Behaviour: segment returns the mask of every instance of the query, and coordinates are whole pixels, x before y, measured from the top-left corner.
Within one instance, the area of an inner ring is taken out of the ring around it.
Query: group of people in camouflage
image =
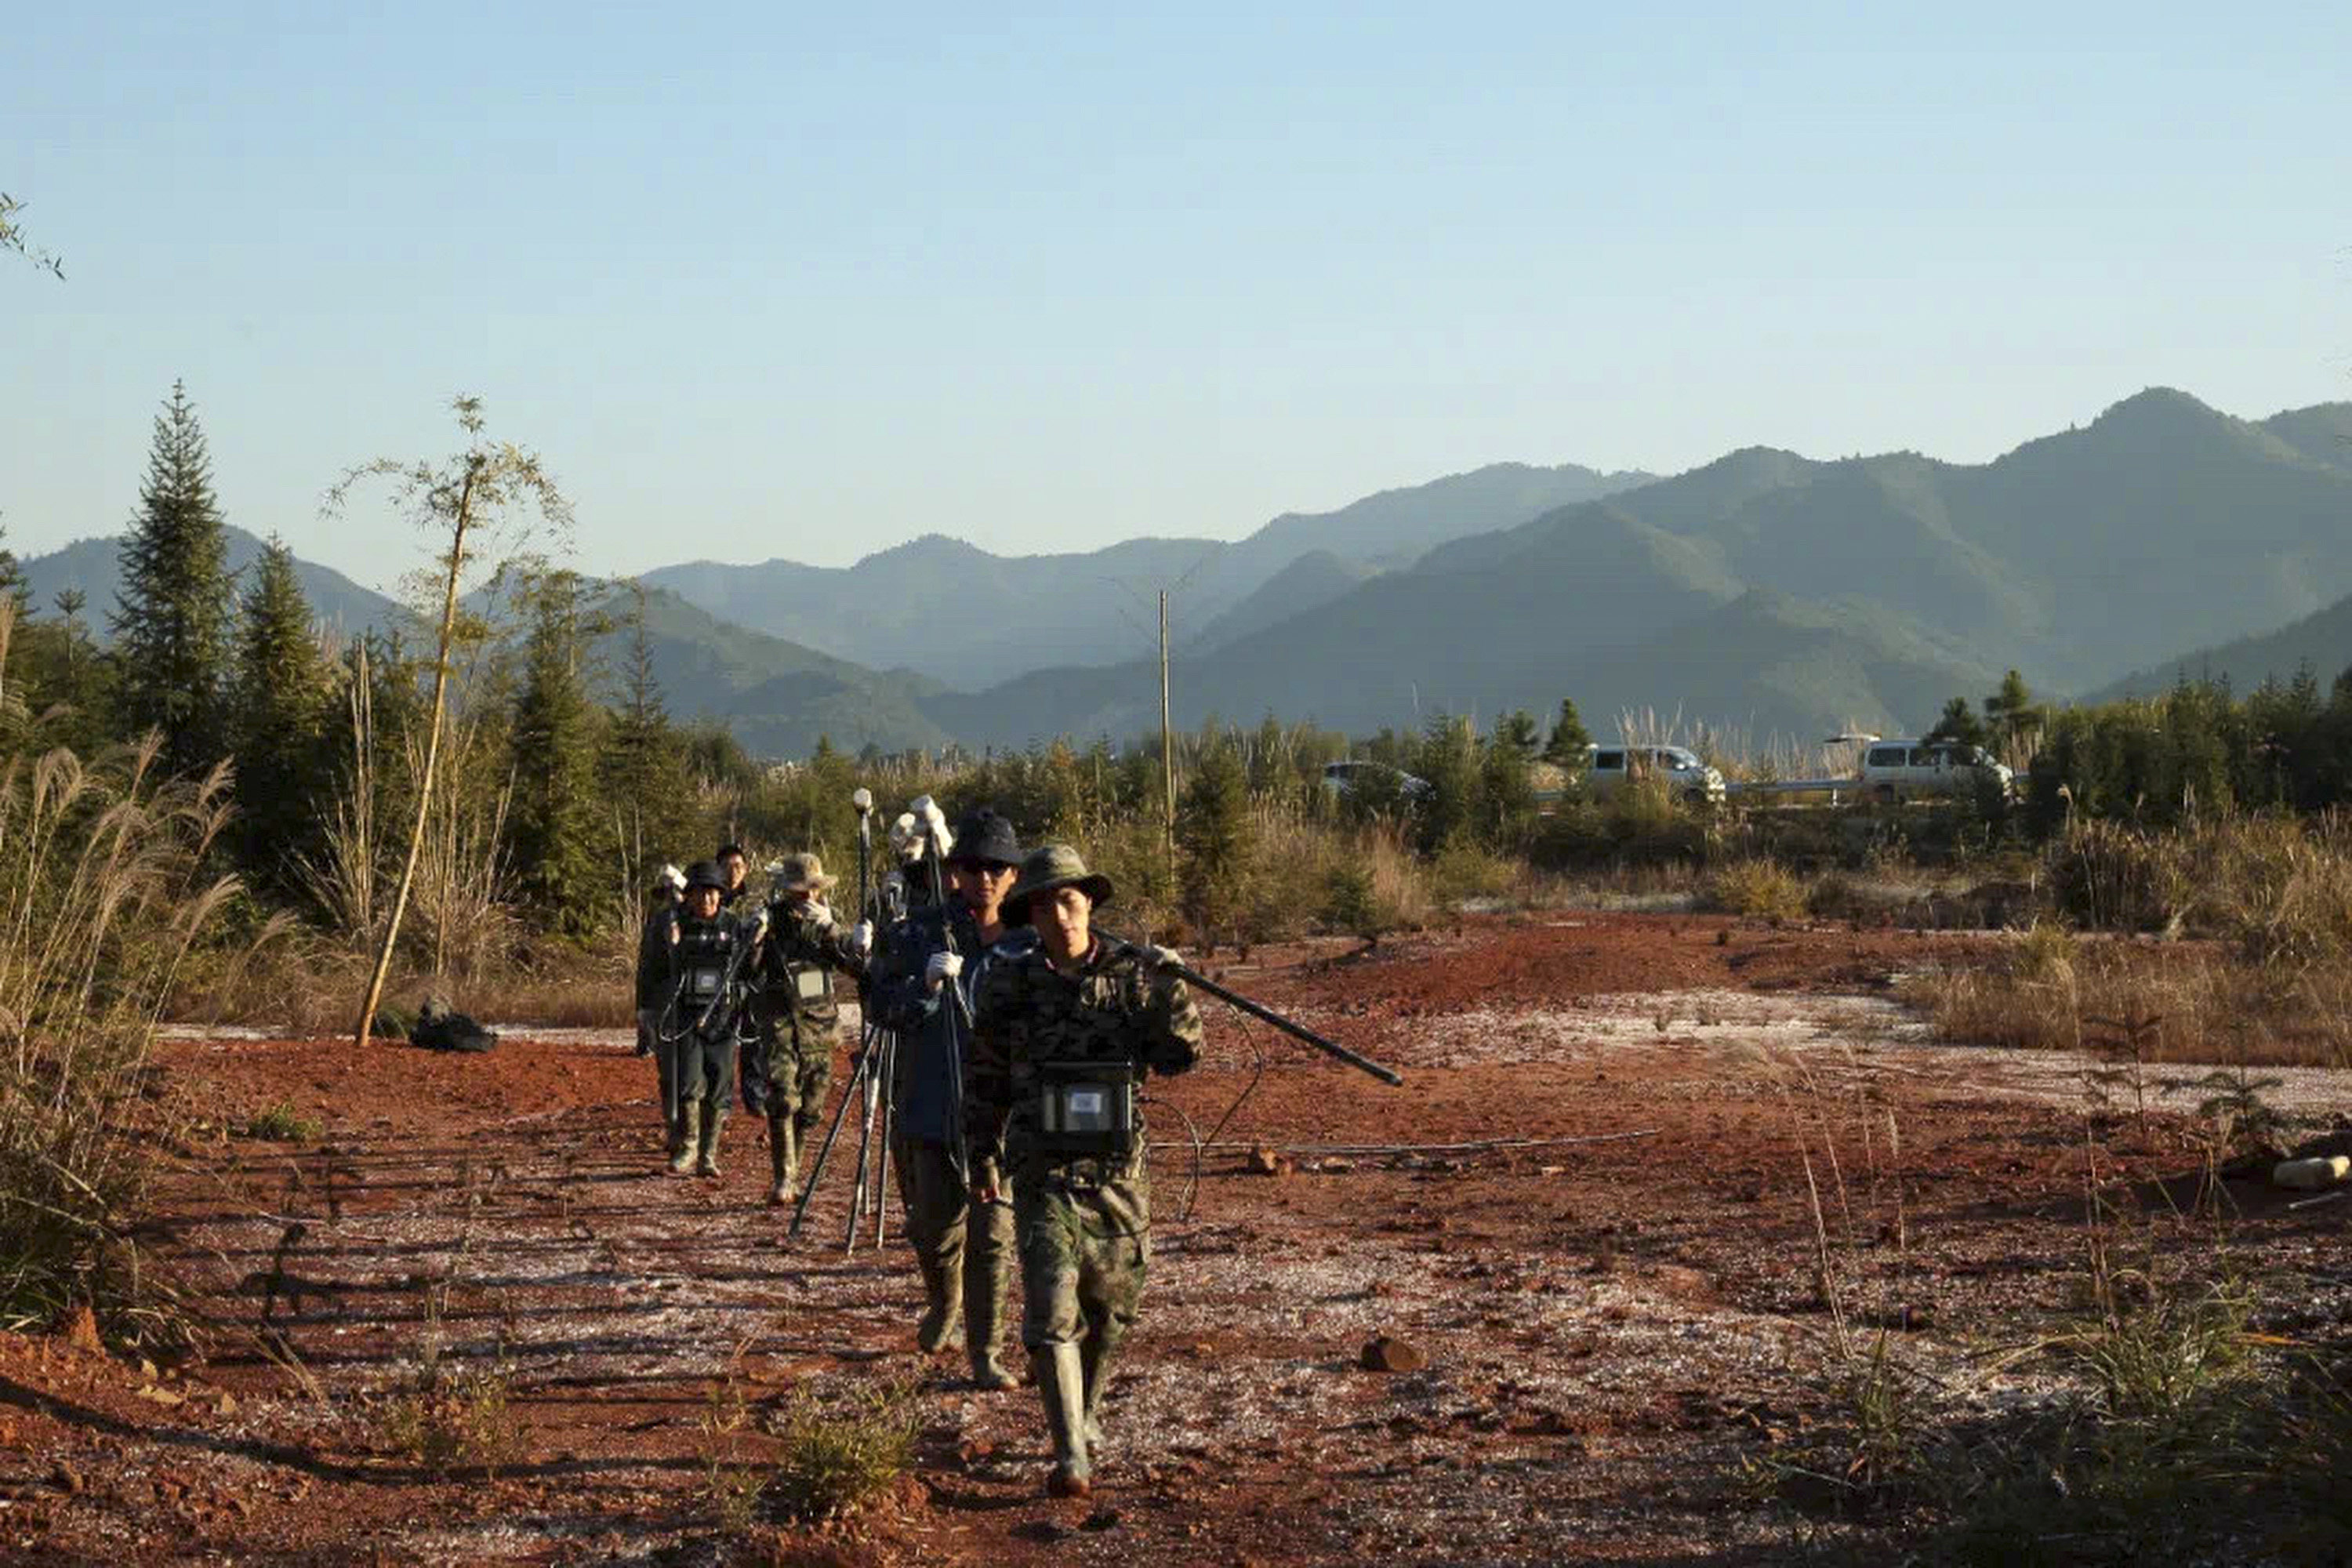
[[[684,872],[665,868],[662,901],[646,925],[636,973],[640,1053],[656,1056],[671,1172],[714,1176],[734,1080],[749,1108],[766,1116],[776,1206],[799,1197],[799,1153],[822,1115],[839,1032],[836,975],[859,987],[868,1028],[894,1034],[891,1156],[928,1301],[916,1334],[926,1354],[961,1339],[977,1388],[1011,1390],[1020,1380],[1003,1358],[1004,1305],[1015,1257],[1023,1278],[1022,1336],[1054,1445],[1048,1490],[1062,1497],[1088,1493],[1109,1359],[1136,1318],[1149,1258],[1150,1221],[1141,1079],[1190,1069],[1202,1045],[1201,1020],[1171,950],[1116,941],[1093,929],[1093,914],[1114,899],[1112,884],[1063,844],[1023,853],[1010,822],[982,808],[948,833],[939,816],[902,816],[890,836],[896,866],[845,930],[824,897],[835,882],[813,853],[786,856],[772,866],[765,906],[743,910],[748,860],[734,845]]]

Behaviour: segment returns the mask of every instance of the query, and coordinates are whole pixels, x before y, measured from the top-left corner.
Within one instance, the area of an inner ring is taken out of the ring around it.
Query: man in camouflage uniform
[[[719,1175],[717,1156],[734,1079],[738,1046],[748,1011],[744,973],[751,955],[747,950],[759,942],[764,918],[740,919],[724,911],[725,877],[715,863],[705,860],[688,870],[686,900],[667,928],[668,993],[657,1032],[660,1043],[676,1053],[675,1078],[677,1109],[669,1168],[676,1174]]]
[[[1020,958],[1037,945],[1034,930],[1005,928],[1000,909],[1022,858],[1013,828],[999,813],[983,807],[959,823],[945,861],[950,889],[944,906],[925,904],[887,932],[869,1002],[877,1026],[895,1033],[892,1154],[913,1245],[927,1289],[928,1307],[918,1327],[918,1344],[926,1354],[940,1351],[961,1328],[974,1381],[983,1390],[1010,1390],[1019,1381],[1003,1361],[1003,1309],[1013,1267],[1013,1214],[1009,1202],[975,1205],[956,1159],[955,1087],[969,1073],[971,1003],[992,966]]]
[[[662,1014],[669,998],[671,977],[667,949],[668,933],[686,890],[686,873],[675,865],[664,865],[656,879],[656,903],[642,928],[635,977],[637,1056],[656,1058],[665,1140],[674,1138],[677,1130],[676,1052],[658,1044]],[[666,1147],[666,1157],[676,1157],[675,1143]]]
[[[766,1115],[773,1180],[768,1199],[771,1206],[783,1206],[798,1197],[799,1146],[822,1116],[840,1019],[833,973],[863,973],[871,939],[870,926],[844,932],[820,895],[835,883],[814,853],[787,856],[771,868],[769,922],[756,959],[758,1044],[745,1063],[744,1091],[748,1108]]]
[[[980,992],[966,1110],[974,1202],[996,1202],[1011,1174],[1025,1300],[1024,1331],[1056,1455],[1047,1489],[1055,1496],[1083,1496],[1091,1490],[1091,1452],[1102,1440],[1097,1413],[1111,1355],[1137,1316],[1149,1255],[1149,1188],[1138,1083],[1146,1072],[1178,1074],[1192,1067],[1202,1042],[1202,1024],[1186,985],[1165,967],[1178,961],[1172,952],[1110,943],[1091,931],[1091,912],[1110,901],[1114,889],[1067,846],[1049,845],[1028,855],[1002,908],[1006,924],[1035,926],[1038,948],[989,970]]]

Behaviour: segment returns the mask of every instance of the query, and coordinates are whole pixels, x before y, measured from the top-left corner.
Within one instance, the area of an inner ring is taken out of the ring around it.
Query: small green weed
[[[388,1447],[441,1476],[465,1465],[478,1466],[489,1479],[519,1459],[523,1446],[520,1420],[513,1406],[511,1370],[502,1365],[463,1373],[446,1380],[429,1376],[395,1394],[380,1410],[377,1425],[380,1436]]]
[[[323,1124],[316,1118],[303,1115],[289,1100],[281,1100],[246,1121],[238,1130],[239,1135],[250,1139],[306,1144],[317,1142],[323,1134]]]

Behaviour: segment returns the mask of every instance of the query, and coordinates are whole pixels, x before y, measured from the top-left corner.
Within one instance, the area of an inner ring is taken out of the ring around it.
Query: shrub
[[[1467,839],[1455,839],[1439,851],[1432,866],[1433,895],[1439,905],[1454,908],[1472,900],[1495,900],[1507,897],[1518,889],[1523,875],[1523,863]]]
[[[427,1373],[415,1386],[398,1392],[380,1412],[377,1428],[392,1448],[441,1476],[467,1463],[478,1466],[493,1480],[499,1469],[517,1462],[522,1448],[521,1423],[513,1406],[511,1372],[501,1366],[465,1373],[443,1381]]]
[[[790,1517],[809,1521],[851,1513],[885,1494],[911,1467],[919,1421],[910,1384],[858,1389],[830,1408],[808,1394],[795,1397],[774,1424],[782,1450],[771,1489],[779,1506]]]
[[[1807,909],[1805,888],[1790,871],[1769,858],[1738,860],[1710,874],[1705,894],[1710,907],[1740,917],[1780,920],[1802,918]]]

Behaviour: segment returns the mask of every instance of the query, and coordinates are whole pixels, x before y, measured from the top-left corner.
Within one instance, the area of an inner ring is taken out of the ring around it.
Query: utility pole
[[[1175,807],[1173,755],[1170,702],[1168,591],[1163,588],[1159,592],[1159,659],[1160,724],[1165,795],[1165,844],[1170,876],[1172,883],[1175,872]]]

